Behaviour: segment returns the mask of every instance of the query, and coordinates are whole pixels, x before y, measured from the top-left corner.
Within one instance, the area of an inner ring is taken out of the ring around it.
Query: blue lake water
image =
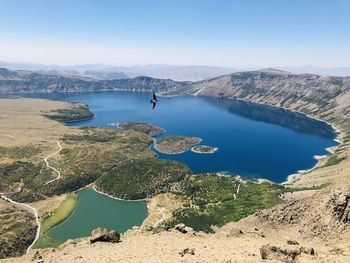
[[[93,119],[69,124],[77,126],[97,126],[113,128],[107,124],[112,122],[133,121],[146,121],[165,128],[168,132],[160,136],[169,135],[178,135],[197,136],[203,139],[201,144],[218,147],[218,151],[213,154],[198,154],[190,151],[179,155],[170,155],[158,153],[160,158],[173,159],[187,164],[195,173],[208,172],[227,172],[251,178],[264,178],[277,182],[284,182],[288,175],[313,167],[316,163],[313,155],[323,155],[329,153],[324,149],[338,144],[334,141],[335,134],[331,127],[325,123],[308,118],[304,115],[273,107],[233,100],[214,98],[186,96],[170,97],[159,97],[159,103],[153,111],[149,103],[150,93],[116,92],[91,92],[89,93],[73,93],[33,94],[25,96],[50,98],[56,100],[85,102],[97,116]]]
[[[58,242],[64,242],[67,240],[82,237],[89,236],[92,230],[98,227],[102,227],[110,229],[114,229],[121,233],[126,231],[134,226],[140,226],[147,215],[147,210],[146,203],[142,201],[130,201],[116,200],[102,194],[96,192],[90,188],[85,188],[77,192],[79,196],[79,198],[77,205],[72,214],[64,221],[48,231],[47,235]]]

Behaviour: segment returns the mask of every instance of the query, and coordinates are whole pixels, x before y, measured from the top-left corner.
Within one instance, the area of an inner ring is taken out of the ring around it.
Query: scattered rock
[[[341,192],[337,192],[332,195],[329,202],[333,208],[333,213],[336,218],[340,221],[344,223],[348,223],[350,220],[350,204],[349,206],[350,198],[350,194],[345,194]]]
[[[305,253],[306,254],[312,255],[313,256],[315,255],[315,251],[314,248],[310,247],[309,248],[303,247],[301,247],[301,252]]]
[[[299,245],[299,243],[297,241],[293,240],[287,240],[287,244],[290,245]]]
[[[187,254],[191,255],[195,255],[195,250],[193,249],[187,248],[179,252],[179,253],[181,256],[182,257]]]
[[[344,250],[342,248],[336,247],[331,249],[330,248],[329,253],[332,254],[336,255],[339,254],[343,254]]]
[[[37,261],[35,262],[42,261],[42,257],[39,251],[36,251],[32,259],[32,261]]]
[[[116,243],[120,241],[120,234],[116,231],[103,228],[97,228],[92,231],[90,239],[90,243],[101,242],[107,242]]]
[[[267,244],[260,248],[260,252],[262,259],[277,260],[283,262],[289,263],[293,263],[295,261],[296,257],[300,255],[302,251],[301,247],[297,248],[293,247],[292,248],[280,247],[275,245]]]

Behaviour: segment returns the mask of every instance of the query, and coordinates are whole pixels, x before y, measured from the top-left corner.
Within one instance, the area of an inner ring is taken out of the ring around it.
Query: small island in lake
[[[168,154],[179,154],[187,151],[192,147],[195,145],[200,143],[202,139],[197,137],[177,136],[167,136],[156,140],[156,141],[154,145],[155,149],[160,152]]]
[[[193,152],[203,154],[211,154],[215,153],[218,149],[219,148],[209,146],[201,145],[197,145],[191,148],[192,153]]]
[[[129,130],[133,130],[147,134],[151,136],[156,136],[160,134],[165,133],[165,129],[162,128],[146,122],[120,122],[122,123],[118,123],[118,127]]]

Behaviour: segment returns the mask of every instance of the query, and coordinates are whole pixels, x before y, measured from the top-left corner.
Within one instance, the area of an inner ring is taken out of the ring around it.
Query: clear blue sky
[[[327,67],[342,66],[350,66],[350,0],[122,0],[0,0],[0,60],[62,64],[101,63],[119,65],[144,64],[200,64],[228,66],[293,66],[310,64]]]

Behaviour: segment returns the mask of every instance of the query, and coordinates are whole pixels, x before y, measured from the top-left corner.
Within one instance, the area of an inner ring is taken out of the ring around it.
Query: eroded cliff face
[[[244,72],[236,73],[201,82],[194,83],[188,93],[199,96],[210,96],[241,99],[253,102],[267,104],[279,107],[282,107],[312,115],[330,121],[340,116],[343,119],[350,117],[350,78],[334,77],[328,77],[308,74],[296,75],[284,72],[264,71],[255,71],[253,72]]]

